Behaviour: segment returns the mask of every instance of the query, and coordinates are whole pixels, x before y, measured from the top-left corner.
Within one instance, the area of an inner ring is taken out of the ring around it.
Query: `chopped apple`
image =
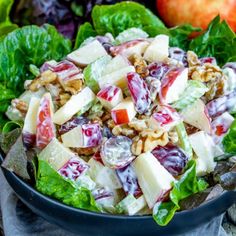
[[[72,96],[68,102],[58,110],[55,113],[53,118],[53,122],[56,124],[61,125],[71,119],[73,115],[74,115],[80,111],[87,106],[96,99],[96,97],[89,87],[85,87],[81,92],[77,94]]]
[[[67,59],[75,63],[76,65],[85,66],[93,62],[99,58],[108,54],[102,45],[98,40],[94,40],[83,46],[69,54],[68,56],[67,54]]]
[[[38,110],[37,118],[36,137],[36,146],[41,149],[48,145],[49,142],[56,136],[55,127],[52,120],[53,116],[53,106],[52,99],[50,93],[47,93],[41,98],[40,103]]]
[[[55,66],[54,67],[52,71],[56,73],[58,77],[59,81],[63,88],[66,88],[66,85],[67,83],[72,81],[73,80],[82,80],[83,78],[82,70],[75,66],[72,62],[65,60],[60,62]]]
[[[180,96],[183,92],[187,86],[188,76],[188,70],[189,69],[181,67],[183,68],[175,68],[170,70],[166,73],[164,77],[161,81],[161,87],[159,96],[161,101],[168,104],[172,103],[178,100]]]
[[[67,148],[55,138],[53,138],[49,144],[40,152],[38,156],[39,160],[42,160],[48,162],[48,163],[53,169],[58,170],[64,166],[71,158],[75,156],[75,153],[74,153]]]
[[[189,106],[181,112],[181,116],[183,117],[184,122],[185,122],[208,133],[211,133],[212,130],[211,125],[211,120],[208,114],[207,108],[206,107],[204,103],[201,99],[197,99],[195,103]]]
[[[120,103],[123,99],[123,97],[122,90],[115,86],[112,85],[105,87],[98,92],[97,97],[103,106],[109,110],[110,110]]]
[[[127,195],[121,202],[120,201],[116,207],[118,213],[123,214],[134,215],[136,214],[145,207],[147,206],[147,203],[144,196],[143,195],[136,199],[133,195]]]
[[[117,46],[111,47],[110,50],[113,56],[120,54],[124,56],[129,58],[130,57],[134,55],[134,54],[142,56],[145,51],[149,45],[149,43],[147,40],[143,39],[138,39],[130,41]]]
[[[113,58],[105,67],[103,71],[103,75],[105,75],[115,72],[113,71],[117,71],[123,68],[131,65],[128,59],[125,57],[119,54]]]
[[[89,165],[82,159],[77,156],[73,156],[65,165],[58,170],[58,173],[64,177],[65,178],[69,179],[73,181],[77,181],[77,179],[83,175],[88,171],[89,167]]]
[[[22,135],[23,141],[26,146],[27,147],[31,147],[35,144],[36,138],[37,119],[38,111],[40,103],[40,99],[35,97],[32,97],[30,101],[28,110],[26,115],[22,132]]]
[[[176,181],[175,180],[173,176],[169,173],[151,153],[147,152],[142,154],[137,157],[133,163],[133,166],[137,176],[139,184],[149,207],[149,208],[153,208],[153,207],[157,201],[161,201],[172,187],[172,182]]]
[[[155,37],[155,38],[152,42],[147,48],[144,54],[144,59],[150,62],[162,62],[166,59],[168,58],[169,52],[169,37],[166,35],[159,35]]]
[[[126,124],[128,123],[135,117],[136,113],[135,107],[133,102],[131,98],[132,97],[128,97],[114,108],[111,111],[111,115],[113,120],[117,125],[122,124]]]
[[[127,87],[127,81],[126,77],[129,72],[135,72],[135,68],[132,66],[127,66],[125,67],[124,67],[119,70],[113,72],[109,74],[107,74],[101,77],[98,82],[99,83],[99,87],[102,88],[108,85],[115,85],[123,89]]]
[[[96,123],[92,124],[87,124],[79,125],[61,136],[63,143],[66,147],[81,148],[91,147],[95,147],[99,145],[101,143],[102,139],[102,135],[100,125]]]
[[[103,165],[98,161],[94,160],[96,159],[91,158],[88,163],[90,167],[89,172],[91,178],[99,185],[106,187],[106,186],[112,189],[121,189],[122,187],[122,186],[117,175],[116,174],[115,170],[109,168]]]
[[[170,106],[164,105],[160,105],[159,108],[158,112],[152,114],[152,115],[149,120],[149,127],[155,130],[162,128],[163,128],[168,131],[173,127],[180,123],[182,119],[176,110]]]
[[[203,131],[199,131],[199,132],[193,134],[189,136],[189,140],[194,151],[197,157],[197,162],[196,160],[197,165],[196,167],[198,176],[199,175],[203,175],[209,173],[213,171],[216,165],[216,162],[214,162],[214,157],[223,154],[223,151],[218,148],[217,147],[214,143],[212,139],[208,134]]]

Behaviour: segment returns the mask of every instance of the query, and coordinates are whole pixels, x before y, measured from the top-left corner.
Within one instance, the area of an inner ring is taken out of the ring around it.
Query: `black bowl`
[[[150,236],[155,235],[170,235],[187,232],[207,222],[226,211],[232,204],[236,203],[236,192],[232,191],[225,192],[220,196],[192,210],[178,212],[167,226],[163,227],[157,225],[154,221],[151,216],[125,216],[96,213],[71,207],[55,200],[40,193],[13,173],[2,168],[4,174],[8,182],[22,202],[30,208],[34,212],[48,221],[72,232],[79,234],[81,236],[98,235],[127,236],[141,236],[146,235]],[[0,155],[0,163],[2,162],[2,158]]]

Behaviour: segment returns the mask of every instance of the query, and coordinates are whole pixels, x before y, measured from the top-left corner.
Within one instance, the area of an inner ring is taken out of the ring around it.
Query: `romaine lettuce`
[[[166,202],[158,203],[154,206],[153,213],[153,217],[154,219],[159,225],[164,226],[168,224],[173,217],[176,211],[180,209],[180,208],[179,204],[180,200],[184,199],[191,195],[195,193],[200,192],[206,189],[208,185],[203,179],[198,179],[196,175],[196,163],[194,160],[190,160],[188,163],[187,167],[185,172],[177,182],[173,184],[173,188],[170,192],[170,201]]]
[[[42,193],[49,196],[57,199],[68,205],[83,209],[100,212],[100,210],[95,201],[90,191],[82,187],[76,187],[73,182],[64,178],[53,169],[50,166],[46,161],[39,160],[38,166],[38,170],[36,184],[36,189]]]
[[[11,99],[18,96],[22,93],[24,81],[27,79],[33,79],[33,76],[30,72],[30,65],[40,66],[46,61],[52,59],[59,60],[71,51],[71,44],[70,40],[66,39],[61,35],[57,31],[53,26],[45,25],[43,27],[31,26],[27,26],[15,30],[7,35],[4,39],[0,41],[0,84],[1,82],[0,91],[0,104],[4,103],[5,105],[1,107],[0,114],[6,111]],[[1,122],[2,124],[3,119],[2,117]]]

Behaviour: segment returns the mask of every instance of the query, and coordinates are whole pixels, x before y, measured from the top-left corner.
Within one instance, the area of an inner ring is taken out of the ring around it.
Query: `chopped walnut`
[[[197,55],[192,51],[188,51],[187,54],[187,60],[189,67],[191,67],[200,66],[201,64],[200,60],[199,60]]]
[[[128,125],[131,129],[132,128],[137,131],[140,132],[145,129],[147,129],[147,124],[145,119],[140,119],[142,120],[134,118]]]
[[[59,102],[62,107],[70,98],[72,96],[68,93],[63,93],[59,95]]]
[[[128,136],[126,137],[132,138],[136,136],[137,134],[137,132],[131,128],[126,124],[122,125],[117,125],[112,129],[112,133],[116,136],[121,135]]]
[[[135,53],[131,59],[132,62],[134,66],[137,73],[143,78],[147,77],[149,74],[149,73],[146,61],[139,55],[136,54]]]
[[[79,79],[74,79],[76,80],[69,80],[65,85],[65,91],[69,92],[73,95],[74,95],[81,91],[82,89],[83,84],[83,80]]]
[[[40,90],[38,89],[40,88],[56,81],[57,80],[57,76],[56,73],[53,72],[49,70],[48,70],[44,72],[39,76],[41,77],[38,77],[31,82],[29,86],[29,90],[34,91]]]
[[[191,67],[189,69],[189,77],[194,80],[197,80],[203,82],[215,81],[217,79],[222,77],[222,73],[221,69],[217,66],[214,65],[210,63],[205,63],[205,64],[201,66],[197,66]]]
[[[28,110],[28,105],[25,101],[18,99],[13,99],[11,103],[13,108],[17,109],[21,114],[23,117],[25,116]]]
[[[225,86],[227,86],[226,81],[227,83],[227,79],[223,74],[221,77],[217,77],[215,80],[209,81],[207,84],[208,89],[209,87],[208,93],[207,91],[205,95],[206,101],[209,101],[215,98],[217,98],[223,95],[224,95],[225,91]]]
[[[185,126],[187,134],[190,135],[195,133],[201,130],[199,130],[199,129],[191,125],[185,123]]]
[[[104,112],[101,118],[103,122],[105,122],[109,120],[110,118],[111,120],[111,112]]]
[[[144,152],[148,152],[152,151],[155,147],[159,145],[164,146],[169,142],[168,133],[162,130],[157,130],[155,131],[151,130],[147,129],[149,130],[145,130],[140,133],[138,137],[137,135],[133,140],[132,148],[131,149],[133,154],[135,155],[139,155]]]
[[[111,119],[110,118],[107,122],[107,124],[108,128],[112,129],[116,126],[113,120]]]
[[[86,148],[72,148],[72,150],[80,156],[80,155],[85,156],[90,156],[96,153],[98,148],[96,147],[90,147]]]

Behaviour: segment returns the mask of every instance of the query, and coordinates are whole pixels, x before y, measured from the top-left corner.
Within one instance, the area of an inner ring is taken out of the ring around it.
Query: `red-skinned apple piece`
[[[208,113],[208,111],[204,103],[201,99],[197,99],[195,103],[185,109],[181,112],[181,116],[183,117],[184,122],[185,122],[199,129],[204,131],[209,134],[211,134],[212,130],[211,123],[211,119]]]
[[[98,92],[97,97],[103,106],[109,110],[110,110],[120,103],[123,99],[123,97],[122,90],[118,87],[111,85],[105,87]]]
[[[61,136],[63,143],[66,147],[80,148],[95,147],[99,145],[101,143],[102,139],[102,135],[100,126],[96,123],[92,124],[87,124],[79,125]]]
[[[26,147],[26,148],[30,148],[34,146],[35,145],[36,137],[37,119],[37,115],[39,107],[40,101],[40,99],[38,98],[32,97],[30,101],[28,110],[26,115],[22,132],[22,136],[23,142]]]
[[[110,48],[110,51],[113,56],[119,55],[120,54],[126,57],[129,57],[135,54],[142,55],[146,49],[148,47],[149,43],[147,40],[143,39],[138,39],[130,41],[129,41],[117,46],[114,46]]]
[[[131,98],[132,97],[129,97],[125,99],[119,104],[114,108],[111,111],[111,115],[113,120],[117,125],[122,124],[126,124],[128,123],[135,117],[136,113],[135,107],[133,102]]]
[[[209,23],[215,16],[220,15],[221,19],[226,20],[233,30],[236,31],[236,16],[235,12],[236,6],[236,1],[234,0],[231,1],[227,0],[217,0],[213,1],[199,0],[198,1],[192,0],[157,0],[157,7],[159,15],[164,22],[165,22],[167,26],[171,27],[185,23],[188,23],[196,27],[200,27],[206,29]]]
[[[158,112],[154,113],[153,114],[150,118],[149,121],[149,126],[154,129],[158,129],[163,128],[168,131],[169,130],[174,126],[178,124],[182,119],[176,110],[170,106],[165,105],[161,105],[158,109]]]
[[[167,103],[168,104],[172,103],[178,100],[179,97],[187,86],[188,76],[188,69],[183,67],[179,68],[174,68],[168,71],[165,75],[161,82],[161,87],[159,95],[160,96],[160,100],[163,104]]]
[[[38,111],[37,119],[36,138],[36,146],[41,149],[42,149],[47,146],[50,142],[55,136],[55,127],[52,120],[53,114],[53,108],[52,99],[50,93],[46,93],[41,99]]]

